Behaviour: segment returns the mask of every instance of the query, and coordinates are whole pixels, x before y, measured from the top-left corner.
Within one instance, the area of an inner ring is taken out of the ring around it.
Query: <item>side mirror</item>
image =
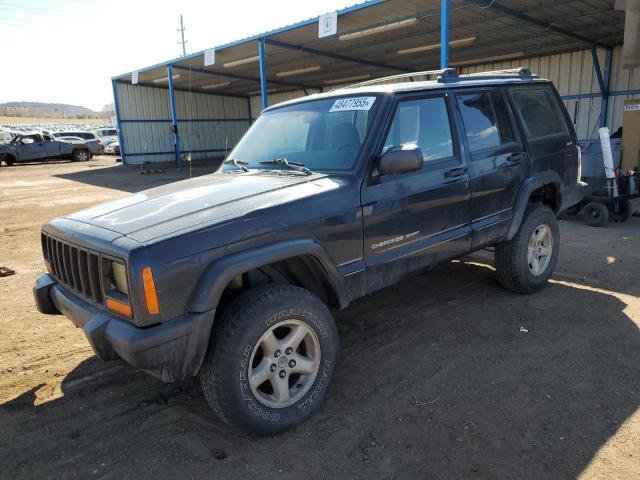
[[[415,144],[409,144],[390,148],[381,158],[379,164],[379,170],[381,175],[395,175],[420,170],[423,165],[423,155],[420,148]]]

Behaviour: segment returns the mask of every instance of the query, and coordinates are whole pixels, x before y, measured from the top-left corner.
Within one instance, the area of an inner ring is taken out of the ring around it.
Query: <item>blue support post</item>
[[[604,127],[606,125],[606,121],[608,112],[608,102],[610,94],[610,84],[612,68],[612,48],[608,47],[605,51],[605,61],[604,80],[605,94],[602,99],[601,108],[600,127]]]
[[[594,67],[599,87],[601,100],[601,105],[599,123],[600,129],[606,125],[606,121],[608,108],[608,101],[610,94],[609,90],[611,74],[612,53],[612,49],[609,47],[605,49],[605,69],[603,75],[597,53],[597,49],[594,45],[591,50]]]
[[[112,79],[112,83],[114,102],[114,106],[116,121],[116,126],[118,134],[118,140],[120,148],[120,155],[122,159],[122,163],[126,165],[125,148],[123,141],[123,133],[121,127],[120,113],[119,109],[116,83],[116,79]]]
[[[259,62],[260,76],[261,98],[262,110],[266,109],[268,105],[267,92],[266,65],[266,57],[265,38],[263,37],[259,39]]]
[[[175,98],[173,80],[173,70],[172,65],[168,65],[167,69],[169,92],[170,104],[172,127],[172,133],[174,142],[176,167],[179,172],[181,167],[180,148],[179,136],[177,126],[177,117],[175,103]]]
[[[449,16],[450,4],[449,0],[441,0],[441,42],[440,68],[443,69],[447,68],[449,64]]]

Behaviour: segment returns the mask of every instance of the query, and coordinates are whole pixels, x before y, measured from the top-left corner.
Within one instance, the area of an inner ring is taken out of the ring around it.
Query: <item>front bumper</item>
[[[72,321],[77,327],[82,328],[96,355],[103,360],[110,360],[121,358],[132,365],[168,383],[195,375],[199,369],[207,349],[213,321],[214,312],[188,314],[158,325],[144,328],[139,328],[100,308],[86,301],[59,283],[50,274],[43,274],[38,278],[33,290],[38,310],[46,314],[62,313]]]

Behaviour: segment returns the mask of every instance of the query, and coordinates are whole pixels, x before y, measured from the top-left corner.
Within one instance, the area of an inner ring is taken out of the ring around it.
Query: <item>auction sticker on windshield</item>
[[[358,110],[362,110],[366,111],[370,110],[374,103],[376,97],[352,97],[348,98],[344,98],[336,100],[331,107],[330,112],[351,111]]]

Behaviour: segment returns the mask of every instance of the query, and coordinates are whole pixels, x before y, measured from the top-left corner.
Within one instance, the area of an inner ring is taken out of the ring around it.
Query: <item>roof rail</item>
[[[458,76],[457,72],[452,68],[445,68],[447,69],[420,71],[400,74],[378,78],[349,85],[346,87],[339,87],[342,88],[352,88],[371,85],[379,83],[382,83],[394,80],[426,76],[428,77],[438,75],[438,78],[445,76],[445,77]]]
[[[480,72],[451,77],[442,76],[437,79],[440,83],[455,82],[477,80],[506,79],[512,78],[527,79],[539,78],[539,75],[533,73],[527,68],[522,67],[514,69],[508,69]]]

